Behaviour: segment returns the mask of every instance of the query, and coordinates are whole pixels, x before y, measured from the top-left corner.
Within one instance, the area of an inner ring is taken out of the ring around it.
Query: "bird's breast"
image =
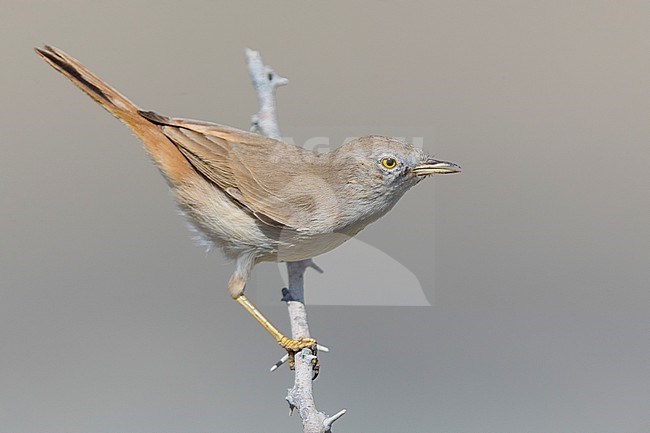
[[[334,249],[346,241],[351,237],[343,233],[332,233],[306,236],[298,234],[294,232],[288,232],[280,235],[276,242],[276,247],[274,251],[262,255],[259,260],[262,261],[297,261],[312,258],[328,252]]]

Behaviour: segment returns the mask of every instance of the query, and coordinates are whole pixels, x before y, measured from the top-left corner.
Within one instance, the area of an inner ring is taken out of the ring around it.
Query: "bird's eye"
[[[384,157],[386,158],[381,159],[381,163],[384,168],[389,169],[393,169],[397,166],[397,162],[395,158],[389,157]]]

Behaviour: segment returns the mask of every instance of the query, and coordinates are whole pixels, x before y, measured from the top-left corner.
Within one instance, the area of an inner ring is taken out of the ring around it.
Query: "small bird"
[[[292,339],[285,336],[268,321],[244,295],[245,286],[254,264],[266,261],[297,261],[309,259],[332,250],[387,213],[408,190],[429,175],[459,173],[458,164],[434,159],[405,141],[381,136],[367,136],[353,140],[329,153],[319,154],[264,136],[215,123],[168,117],[142,110],[66,53],[51,46],[34,49],[49,64],[131,129],[144,145],[149,155],[165,177],[183,213],[207,246],[219,248],[237,264],[227,285],[230,295],[258,321],[291,356],[304,347],[312,348],[317,344],[313,338]]]

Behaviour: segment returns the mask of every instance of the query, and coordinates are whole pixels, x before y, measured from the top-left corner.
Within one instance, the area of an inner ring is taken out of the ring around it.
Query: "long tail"
[[[60,50],[47,45],[42,48],[35,48],[36,53],[40,56],[55,69],[64,75],[89,96],[129,127],[143,143],[150,156],[158,166],[171,184],[177,186],[189,176],[196,176],[196,173],[174,144],[163,134],[159,127],[139,114],[139,108],[123,95],[92,73],[78,61]]]

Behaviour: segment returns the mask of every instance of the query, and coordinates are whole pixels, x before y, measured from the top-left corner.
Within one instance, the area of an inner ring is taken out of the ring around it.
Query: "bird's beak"
[[[459,173],[461,170],[460,166],[452,162],[440,161],[430,158],[427,161],[419,164],[413,168],[413,173],[419,176],[423,176],[435,174],[450,174]]]

